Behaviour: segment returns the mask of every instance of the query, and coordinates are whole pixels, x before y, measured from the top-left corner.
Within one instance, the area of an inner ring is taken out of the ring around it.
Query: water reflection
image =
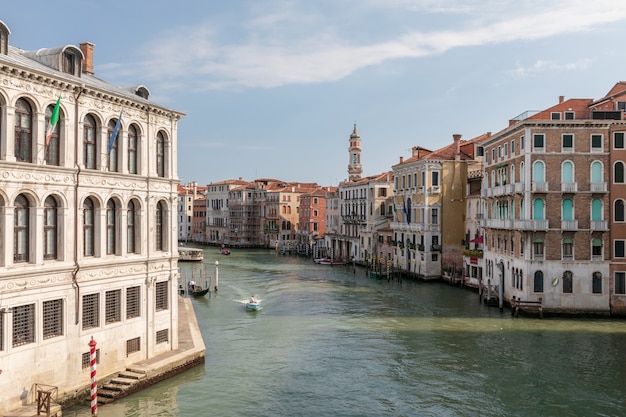
[[[259,416],[523,416],[536,415],[559,416],[624,415],[626,322],[617,320],[580,320],[511,318],[510,313],[479,304],[477,294],[439,283],[375,281],[365,277],[364,271],[350,267],[319,266],[307,260],[260,251],[235,251],[228,257],[220,258],[220,291],[193,301],[207,348],[206,365],[113,404],[100,408],[99,416],[197,416],[201,415],[242,416],[250,413]],[[253,293],[263,300],[264,310],[249,314],[239,301]],[[211,253],[205,253],[205,263],[214,264]],[[64,415],[87,417],[88,412]]]

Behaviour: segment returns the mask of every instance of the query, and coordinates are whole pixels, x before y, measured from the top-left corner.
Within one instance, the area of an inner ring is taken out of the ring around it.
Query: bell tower
[[[353,131],[350,137],[350,144],[348,149],[349,153],[349,163],[348,167],[349,181],[355,181],[361,178],[362,171],[361,160],[360,161],[361,153],[361,140],[356,128],[356,124],[355,122]]]

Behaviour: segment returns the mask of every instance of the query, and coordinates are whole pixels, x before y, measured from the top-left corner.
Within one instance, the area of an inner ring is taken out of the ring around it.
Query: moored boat
[[[323,258],[319,258],[314,260],[314,262],[315,262],[322,265],[345,265],[345,261],[339,259]]]
[[[209,287],[203,288],[201,284],[197,284],[193,281],[188,282],[188,294],[195,297],[201,297],[206,295],[209,291]]]
[[[179,257],[179,261],[203,261],[203,250],[198,248],[186,247],[178,247]]]

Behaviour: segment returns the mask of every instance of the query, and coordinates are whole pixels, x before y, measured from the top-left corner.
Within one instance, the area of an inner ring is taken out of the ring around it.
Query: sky
[[[10,45],[26,50],[93,42],[95,76],[118,86],[146,85],[155,103],[187,114],[178,125],[178,175],[182,183],[196,181],[201,185],[231,179],[269,178],[334,186],[347,178],[349,137],[355,125],[361,138],[363,177],[390,171],[401,157],[408,158],[414,145],[434,150],[452,143],[452,134],[461,134],[465,140],[506,128],[509,120],[528,110],[542,110],[558,103],[558,97],[600,99],[619,81],[626,80],[626,0],[312,0],[106,0],[56,0],[3,3],[0,18],[11,30]]]

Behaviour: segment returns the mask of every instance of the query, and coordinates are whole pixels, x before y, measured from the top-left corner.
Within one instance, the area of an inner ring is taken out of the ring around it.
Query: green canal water
[[[133,395],[98,409],[98,416],[196,416],[347,416],[626,416],[626,320],[512,318],[509,311],[480,304],[477,293],[442,283],[378,281],[365,277],[365,270],[348,266],[320,266],[307,259],[256,250],[234,250],[230,256],[219,255],[216,248],[207,248],[203,264],[181,264],[181,275],[187,279],[212,275],[219,260],[219,291],[192,301],[206,345],[206,364]],[[263,300],[261,312],[247,312],[242,302],[252,294]],[[63,412],[65,417],[89,417],[89,404]]]

